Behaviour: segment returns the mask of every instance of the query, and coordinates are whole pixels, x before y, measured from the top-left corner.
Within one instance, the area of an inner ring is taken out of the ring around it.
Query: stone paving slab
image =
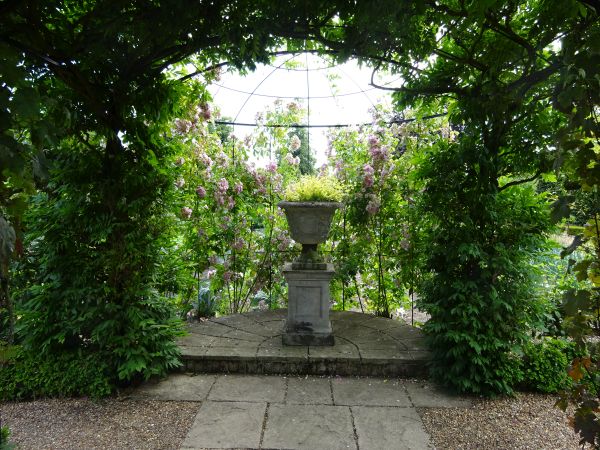
[[[274,310],[258,310],[249,312],[244,314],[251,319],[257,322],[267,322],[277,320],[284,320],[287,316],[287,309],[276,309]]]
[[[422,380],[407,380],[395,378],[355,377],[282,376],[264,375],[247,375],[185,374],[175,373],[158,382],[149,381],[132,390],[132,398],[173,401],[202,401],[206,400],[229,402],[235,401],[248,402],[320,405],[365,406],[444,408],[470,408],[474,402],[471,398],[450,393],[430,382]]]
[[[257,359],[260,359],[268,361],[279,361],[283,360],[291,362],[306,363],[308,362],[308,348],[299,346],[288,349],[284,349],[280,347],[258,347],[256,355]]]
[[[184,370],[201,372],[275,374],[351,375],[420,377],[425,375],[430,355],[427,351],[421,331],[402,322],[361,313],[331,311],[331,317],[336,345],[329,347],[297,347],[283,346],[281,339],[282,330],[287,311],[282,310],[259,311],[216,318],[190,325],[189,334],[180,341],[184,364]]]
[[[241,345],[231,346],[227,345],[223,346],[208,347],[205,352],[198,357],[200,360],[204,354],[207,359],[230,361],[242,361],[246,358],[255,359],[258,348],[256,345]]]
[[[367,378],[348,378],[336,377],[331,380],[334,400],[334,404],[339,405],[385,406],[406,407],[412,406],[411,402],[402,382],[393,379]]]
[[[392,352],[389,348],[377,348],[365,347],[361,349],[361,358],[364,363],[380,363],[388,361],[406,361],[407,363],[413,360],[411,352],[394,347]]]
[[[265,340],[265,338],[270,337],[270,333],[265,334],[264,336],[265,330],[260,329],[257,325],[250,331],[246,331],[241,329],[233,330],[222,337],[232,340],[236,340],[252,342],[261,342]]]
[[[199,346],[196,345],[192,346],[184,345],[180,344],[179,347],[183,355],[188,359],[203,359],[206,354],[209,347]]]
[[[233,401],[256,402],[277,402],[282,403],[284,400],[286,384],[286,379],[281,377],[272,376],[230,375],[219,376],[211,391],[208,398],[215,401]]]
[[[404,384],[413,405],[417,407],[432,408],[468,408],[472,406],[473,402],[471,398],[456,395],[440,388],[431,383],[424,381],[405,381]]]
[[[235,348],[252,348],[257,349],[261,342],[265,340],[265,338],[260,338],[256,336],[254,339],[250,340],[235,338],[230,338],[229,335],[224,335],[218,339],[208,346],[208,348],[213,348],[217,347],[222,348],[228,347]]]
[[[190,430],[181,448],[187,450],[196,449],[217,448],[221,449],[228,448],[259,448],[266,403],[261,404],[240,402],[215,402],[207,401],[202,405]]]
[[[309,347],[308,352],[309,359],[314,359],[319,360],[323,359],[342,360],[346,360],[348,359],[360,361],[360,354],[358,349],[355,344],[338,343],[337,345],[331,346],[316,347],[316,346]]]
[[[208,347],[212,345],[220,339],[215,336],[206,335],[202,335],[202,339],[192,333],[190,335],[182,337],[179,341],[179,346],[192,347]]]
[[[362,450],[398,449],[407,450],[421,450],[434,448],[430,443],[429,437],[424,428],[421,419],[414,408],[371,407],[363,406],[351,407],[358,440],[358,447]]]
[[[366,321],[361,324],[366,328],[371,328],[378,331],[385,331],[389,329],[394,329],[398,328],[396,324],[398,322],[387,318],[379,317],[373,317],[372,320]]]
[[[268,419],[265,430],[262,444],[262,448],[281,449],[316,450],[357,449],[353,430],[351,414],[349,408],[336,406],[292,405],[271,405],[268,410]]]
[[[172,374],[167,378],[156,383],[146,383],[134,392],[133,398],[174,401],[201,401],[206,399],[209,391],[217,379],[217,375],[211,374],[200,374],[191,376],[186,374]]]
[[[391,327],[381,331],[388,336],[401,341],[410,340],[414,339],[423,341],[423,336],[421,331],[417,328],[412,327],[408,325],[405,327]]]
[[[279,449],[420,449],[432,448],[417,411],[417,407],[443,407],[468,408],[473,404],[471,399],[448,394],[430,382],[394,378],[326,377],[305,376],[299,377],[253,375],[173,374],[159,383],[146,383],[133,391],[133,397],[143,399],[200,401],[201,405],[182,447],[187,450],[212,448]]]
[[[284,346],[282,341],[281,333],[279,329],[279,334],[273,336],[265,339],[261,342],[260,347],[263,348],[275,348],[288,350],[292,351],[295,349],[301,349],[307,352],[308,348],[307,346]]]
[[[231,327],[226,326],[211,320],[206,320],[197,323],[193,323],[188,325],[188,330],[191,334],[191,336],[209,336],[218,337],[223,335],[231,331]]]
[[[327,405],[332,405],[333,403],[331,384],[329,378],[308,377],[301,377],[303,378],[293,377],[288,378],[288,383],[286,399],[286,403],[291,404],[311,404],[316,405],[320,404]]]

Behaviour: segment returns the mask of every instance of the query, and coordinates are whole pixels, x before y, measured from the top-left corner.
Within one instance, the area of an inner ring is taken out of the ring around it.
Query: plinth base
[[[330,332],[314,332],[309,324],[295,323],[288,326],[287,320],[284,326],[284,332],[282,336],[283,345],[296,346],[333,346],[335,342],[331,324],[329,323]]]
[[[283,273],[288,285],[288,316],[283,331],[282,341],[284,345],[309,346],[329,346],[334,345],[333,333],[329,316],[329,306],[330,298],[329,283],[334,274],[333,265],[327,264],[325,270],[295,270],[293,264],[285,264]]]

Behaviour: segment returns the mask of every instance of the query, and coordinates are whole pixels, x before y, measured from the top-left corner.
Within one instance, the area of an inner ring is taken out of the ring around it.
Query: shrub
[[[510,353],[525,341],[533,325],[539,322],[534,302],[535,274],[531,267],[531,261],[545,240],[544,236],[550,227],[546,200],[530,185],[515,185],[501,190],[487,178],[484,182],[464,168],[486,164],[486,170],[493,169],[495,162],[492,157],[489,161],[481,160],[475,150],[477,144],[466,142],[442,147],[423,165],[422,172],[428,183],[421,200],[421,207],[431,222],[428,240],[424,244],[424,251],[428,254],[425,267],[431,275],[425,278],[418,289],[420,293],[419,306],[430,314],[431,318],[423,327],[433,351],[432,375],[436,380],[461,392],[486,395],[511,394],[511,386],[504,376],[510,368]]]
[[[341,201],[343,194],[340,183],[335,178],[329,177],[304,176],[295,183],[288,186],[284,195],[285,200],[298,202],[303,201]]]
[[[41,357],[37,354],[27,352],[19,347],[14,347],[11,356],[0,362],[0,401],[13,400],[20,400],[43,397],[87,396],[95,398],[104,397],[112,393],[115,387],[114,381],[110,377],[110,369],[102,354],[83,354],[79,352]]]
[[[10,434],[10,429],[6,426],[0,426],[0,450],[11,450],[15,448],[17,447],[13,444],[9,442]]]
[[[519,386],[524,389],[537,391],[545,393],[555,393],[570,387],[572,382],[568,375],[568,370],[569,364],[575,354],[575,343],[566,340],[555,338],[545,338],[541,340],[530,342],[524,345],[521,366],[522,377],[520,381]]]
[[[23,261],[26,287],[16,299],[19,312],[17,337],[28,352],[38,352],[50,360],[69,361],[79,354],[103,355],[110,368],[110,374],[124,381],[163,374],[179,364],[179,352],[175,340],[181,333],[182,323],[176,316],[174,302],[157,291],[164,249],[169,247],[169,228],[174,223],[166,204],[171,197],[173,176],[167,171],[157,172],[152,165],[154,161],[137,161],[132,148],[128,152],[120,151],[110,165],[102,154],[102,142],[86,147],[69,140],[53,151],[53,167],[47,189],[34,197],[26,218],[28,231],[25,242],[26,257]],[[155,156],[164,162],[171,154],[166,146]]]

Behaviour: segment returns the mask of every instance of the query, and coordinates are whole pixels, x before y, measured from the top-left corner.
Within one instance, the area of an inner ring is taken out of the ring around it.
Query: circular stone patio
[[[288,310],[259,311],[216,318],[188,325],[189,334],[179,341],[184,363],[184,370],[195,372],[220,372],[266,374],[359,375],[368,376],[387,376],[420,377],[425,376],[430,355],[426,349],[422,332],[402,322],[361,313],[332,311],[330,315],[336,344],[328,347],[306,346],[282,346],[282,328]]]

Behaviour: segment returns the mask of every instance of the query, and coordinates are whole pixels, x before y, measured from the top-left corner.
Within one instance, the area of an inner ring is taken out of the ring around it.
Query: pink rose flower
[[[177,133],[183,134],[187,133],[192,128],[192,124],[190,121],[182,119],[176,119],[175,122],[175,129]]]
[[[217,188],[219,192],[224,193],[228,190],[229,186],[229,185],[228,181],[224,178],[221,178],[217,183]]]
[[[183,207],[181,210],[181,216],[185,219],[189,219],[192,215],[193,211],[191,208],[187,207]]]
[[[213,161],[205,152],[201,152],[198,156],[199,160],[207,167],[208,167],[212,166],[213,162]]]
[[[211,116],[211,111],[209,105],[205,103],[204,103],[200,105],[200,110],[201,115],[204,120],[210,120]]]
[[[379,146],[380,142],[379,138],[375,135],[372,134],[368,136],[368,143],[371,148]]]
[[[380,209],[381,204],[378,198],[374,197],[376,198],[372,198],[369,202],[366,207],[367,212],[371,215],[374,215],[378,213]]]
[[[266,167],[267,171],[272,172],[270,173],[275,173],[277,170],[277,166],[276,162],[272,161],[270,161],[267,165]]]
[[[380,161],[385,161],[389,159],[389,147],[385,146],[381,147],[372,147],[369,151],[371,156],[375,162]]]

